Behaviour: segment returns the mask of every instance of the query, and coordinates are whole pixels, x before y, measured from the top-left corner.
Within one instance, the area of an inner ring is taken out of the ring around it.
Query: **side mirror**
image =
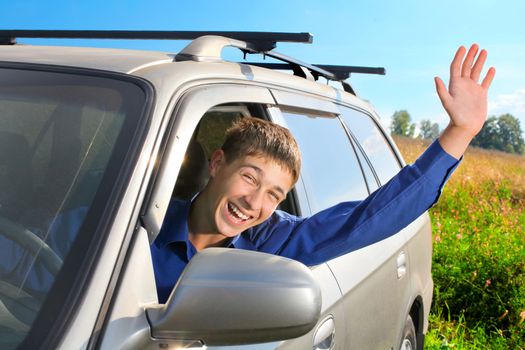
[[[158,340],[169,340],[189,343],[193,341],[210,346],[246,344],[281,340],[294,338],[305,334],[313,328],[319,318],[321,306],[321,294],[320,289],[310,270],[300,263],[283,257],[257,252],[224,248],[208,248],[199,253],[190,261],[165,305],[145,309],[150,324],[152,337]]]

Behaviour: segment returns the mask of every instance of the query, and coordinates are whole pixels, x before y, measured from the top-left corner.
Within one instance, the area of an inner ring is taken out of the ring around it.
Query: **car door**
[[[275,105],[275,101],[267,88],[234,84],[216,84],[195,87],[188,91],[175,106],[172,113],[172,127],[165,141],[164,150],[154,182],[144,205],[143,214],[134,244],[128,256],[124,272],[121,277],[110,307],[111,311],[103,325],[100,340],[100,347],[104,349],[125,348],[146,348],[157,345],[152,343],[144,313],[144,305],[155,303],[153,270],[149,253],[149,242],[153,240],[152,232],[158,231],[165,215],[166,209],[172,195],[189,197],[199,189],[199,181],[195,181],[195,172],[186,173],[183,164],[189,164],[187,155],[191,152],[191,144],[197,141],[206,161],[213,148],[220,146],[226,124],[234,118],[247,116],[266,117],[270,114],[265,111]],[[298,349],[311,348],[315,339],[320,344],[327,339],[332,340],[336,324],[330,320],[341,318],[337,311],[331,311],[339,305],[341,295],[334,277],[326,264],[313,268],[313,272],[320,284],[323,302],[320,322],[308,335],[289,341],[250,345],[202,347],[209,349],[274,349],[280,346],[287,349]],[[344,349],[344,338],[337,342],[337,349]],[[201,348],[196,344],[184,344],[193,348]],[[188,191],[189,182],[196,189]],[[298,189],[291,198],[302,191]],[[341,323],[341,334],[344,328]]]
[[[320,115],[324,120],[333,119],[334,105],[326,101],[310,98],[304,95],[277,90],[272,90],[273,95],[279,103],[279,107],[274,107],[267,109],[273,121],[290,129],[298,142],[303,160],[302,165],[301,175],[295,187],[293,194],[295,205],[298,209],[297,215],[308,216],[313,213],[311,208],[313,199],[311,195],[309,186],[311,185],[310,177],[311,173],[304,168],[310,164],[304,162],[305,157],[310,155],[309,149],[305,149],[299,130],[301,128],[316,128],[309,123],[297,128],[288,119],[292,114],[302,120],[308,120]],[[321,284],[323,301],[322,312],[319,322],[311,332],[299,338],[283,342],[278,348],[279,350],[304,349],[347,349],[346,336],[346,317],[340,289],[328,264],[323,263],[310,268]]]
[[[373,245],[331,260],[327,264],[336,277],[344,297],[343,307],[346,320],[345,341],[348,349],[372,349],[393,347],[398,335],[398,319],[404,317],[400,301],[406,299],[408,280],[403,271],[406,265],[402,248],[405,238],[401,235],[397,235]],[[350,141],[348,132],[342,123],[339,106],[330,114],[298,109],[296,102],[301,99],[288,92],[272,91],[281,107],[284,121],[298,140],[303,156],[303,179],[306,188],[308,204],[312,214],[343,201],[364,199],[369,193],[378,187],[378,181],[369,163],[365,163],[363,154],[357,156],[356,151],[361,152],[357,145]],[[316,102],[312,101],[310,105],[314,106]],[[318,103],[327,104],[326,100]],[[325,111],[331,111],[328,106]]]
[[[395,323],[395,330],[399,332],[402,328],[408,313],[412,313],[418,333],[422,333],[428,322],[428,316],[431,300],[433,284],[431,276],[431,257],[432,249],[430,221],[427,214],[423,214],[408,226],[398,233],[399,239],[395,238],[396,242],[394,248],[396,252],[396,267],[400,273],[404,273],[409,281],[410,286],[402,286],[410,292],[403,294],[403,299],[399,299],[392,310],[392,314],[398,318],[390,321]],[[394,176],[404,164],[402,157],[395,147],[394,143],[379,125],[377,118],[370,113],[356,108],[350,108],[346,106],[340,106],[342,119],[372,168],[374,174],[378,181],[379,185],[383,185]]]
[[[405,234],[399,233],[385,240],[342,257],[335,259],[329,263],[338,279],[345,297],[346,312],[355,315],[348,320],[348,341],[352,348],[361,349],[394,348],[398,347],[400,333],[403,328],[407,313],[406,309],[411,297],[409,269]],[[370,117],[361,111],[340,106],[340,116],[349,134],[366,161],[366,166],[370,166],[379,185],[384,184],[399,171],[400,167],[396,157],[380,130],[373,122]],[[355,305],[360,305],[362,309],[356,312]]]

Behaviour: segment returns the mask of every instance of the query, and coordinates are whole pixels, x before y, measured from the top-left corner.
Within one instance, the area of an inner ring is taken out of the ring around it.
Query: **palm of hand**
[[[482,50],[476,60],[474,60],[478,50],[478,45],[473,44],[464,60],[465,50],[464,46],[459,48],[450,66],[450,80],[448,92],[441,78],[436,78],[436,88],[440,99],[445,109],[449,115],[452,126],[460,128],[473,136],[477,134],[481,129],[487,116],[487,102],[488,90],[495,74],[494,68],[490,68],[487,73],[481,84],[477,83],[487,56],[486,50]]]

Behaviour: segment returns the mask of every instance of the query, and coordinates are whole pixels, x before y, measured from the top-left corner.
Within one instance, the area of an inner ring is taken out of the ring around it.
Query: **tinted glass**
[[[357,139],[366,153],[372,164],[382,185],[395,175],[400,170],[400,166],[392,150],[384,136],[370,116],[358,111],[348,108],[344,108],[341,116],[348,127]]]
[[[60,73],[6,69],[0,69],[0,306],[0,348],[14,348],[23,340],[51,288],[83,225],[98,219],[93,202],[100,184],[116,179],[108,179],[109,169],[120,166],[118,162],[109,161],[116,148],[130,148],[122,144],[124,131],[130,132],[128,118],[137,123],[137,116],[143,109],[145,94],[139,87],[127,82],[104,78]]]
[[[368,187],[370,193],[376,190],[379,186],[378,182],[375,177],[373,172],[363,153],[360,149],[356,147],[356,151],[358,155],[361,166],[365,175]]]
[[[308,190],[308,201],[314,213],[333,205],[345,201],[364,199],[368,194],[361,170],[348,138],[338,118],[320,117],[312,115],[306,115],[288,112],[283,112],[286,123],[294,135],[300,147],[303,161],[302,168],[302,177]]]

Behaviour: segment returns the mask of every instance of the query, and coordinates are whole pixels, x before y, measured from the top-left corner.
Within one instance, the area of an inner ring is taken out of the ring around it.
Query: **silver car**
[[[249,116],[271,120],[290,129],[298,141],[304,161],[300,180],[280,208],[296,215],[310,215],[343,200],[361,200],[394,176],[405,163],[369,102],[358,97],[346,79],[352,73],[385,73],[379,68],[310,65],[274,51],[277,41],[311,41],[310,34],[260,33],[204,33],[0,31],[0,348],[37,349],[244,349],[422,349],[432,295],[430,221],[425,213],[402,231],[380,242],[310,268],[285,258],[254,252],[219,248],[203,250],[190,262],[165,305],[158,303],[149,245],[158,234],[171,197],[192,198],[207,180],[206,165],[210,153],[221,144],[225,129],[237,118]],[[50,47],[16,44],[16,37],[58,37],[195,38],[178,54],[98,48]],[[281,62],[229,62],[220,57],[224,47],[235,47],[249,54],[264,54]],[[329,85],[319,81],[320,77],[335,82]]]

